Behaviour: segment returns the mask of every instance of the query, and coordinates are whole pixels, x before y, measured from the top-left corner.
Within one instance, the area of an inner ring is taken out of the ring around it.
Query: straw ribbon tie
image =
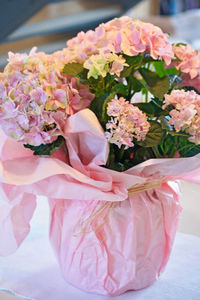
[[[144,183],[142,184],[138,184],[134,185],[128,189],[128,194],[134,194],[150,190],[156,188],[160,187],[161,186],[163,182],[163,178],[161,179],[154,179],[148,180]]]
[[[74,231],[74,236],[81,234],[89,233],[91,230],[88,229],[92,226],[92,230],[96,232],[97,233],[100,228],[104,223],[106,217],[110,211],[110,209],[114,208],[117,203],[119,202],[109,202],[103,201],[103,202],[98,209],[98,204],[96,207],[96,211],[92,211],[90,215],[89,216],[85,218],[85,214],[83,213],[82,217],[76,225],[81,228],[80,232],[75,233],[76,229],[77,226],[75,226]],[[128,194],[134,194],[139,193],[153,189],[161,186],[164,181],[163,177],[162,179],[155,179],[147,180],[145,183],[141,184],[137,184],[128,189]],[[102,219],[100,223],[97,226],[96,221],[100,218]]]

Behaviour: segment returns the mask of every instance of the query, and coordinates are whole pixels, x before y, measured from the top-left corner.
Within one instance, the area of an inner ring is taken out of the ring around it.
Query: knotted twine
[[[93,231],[97,234],[100,229],[100,228],[105,222],[105,220],[108,214],[119,202],[101,201],[98,202],[100,203],[96,203],[94,208],[93,208],[91,213],[87,218],[87,210],[83,212],[82,216],[79,220],[74,229],[74,236],[79,236],[77,235],[88,233]],[[128,189],[128,195],[136,194],[148,191],[157,188],[161,186],[163,182],[163,178],[161,179],[154,179],[148,180],[142,184],[138,184],[134,185]],[[75,233],[77,227],[81,228],[80,232]],[[100,224],[97,224],[99,220],[100,218],[101,220]],[[96,209],[99,204],[101,206],[97,209]],[[91,228],[91,230],[88,229]]]

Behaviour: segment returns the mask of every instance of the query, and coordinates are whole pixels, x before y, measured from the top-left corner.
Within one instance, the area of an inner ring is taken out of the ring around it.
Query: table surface
[[[138,291],[129,292],[114,298],[88,294],[66,283],[60,273],[58,265],[48,239],[48,207],[45,198],[38,199],[38,207],[32,221],[32,226],[31,233],[16,253],[8,257],[0,258],[0,300],[22,299],[6,293],[6,290],[17,294],[14,295],[24,295],[25,299],[44,300],[64,300],[68,299],[79,300],[106,300],[110,299],[129,300],[143,300],[147,299],[160,300],[200,300],[200,238],[195,236],[179,233],[177,234],[175,244],[167,267],[158,282],[148,288]]]

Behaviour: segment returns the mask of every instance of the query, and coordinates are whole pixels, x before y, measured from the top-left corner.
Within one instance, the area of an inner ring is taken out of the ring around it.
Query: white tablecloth
[[[178,233],[171,257],[166,269],[159,281],[150,287],[140,291],[133,291],[114,298],[88,294],[66,283],[60,273],[58,265],[48,240],[48,208],[45,198],[39,199],[39,206],[33,218],[31,232],[29,236],[17,252],[9,257],[0,258],[0,290],[5,290],[12,291],[19,295],[36,300],[101,300],[115,299],[124,300],[198,300],[200,299],[200,238],[190,235]],[[0,300],[4,300],[2,297]]]

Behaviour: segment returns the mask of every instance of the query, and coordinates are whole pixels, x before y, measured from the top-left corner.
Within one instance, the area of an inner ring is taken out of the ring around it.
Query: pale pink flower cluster
[[[88,87],[81,84],[78,79],[62,75],[57,63],[57,55],[47,55],[44,53],[36,53],[34,48],[29,55],[25,54],[17,54],[9,53],[9,62],[3,73],[0,73],[0,124],[7,135],[22,143],[37,146],[41,144],[51,143],[56,139],[58,135],[62,135],[65,122],[68,114],[71,114],[88,106],[94,97],[89,91]]]
[[[84,63],[84,68],[88,69],[89,70],[88,74],[88,78],[92,77],[96,79],[100,76],[104,77],[109,73],[112,75],[116,74],[119,78],[120,76],[120,72],[123,70],[124,66],[128,66],[124,58],[120,55],[119,56],[113,53],[107,53],[103,54],[98,54],[90,56]]]
[[[111,118],[106,125],[107,130],[106,135],[109,142],[116,144],[119,148],[123,145],[125,145],[125,149],[129,148],[134,146],[133,139],[134,137],[138,141],[145,140],[146,134],[148,133],[150,126],[149,122],[147,120],[147,116],[137,107],[131,104],[122,97],[118,99],[112,99],[108,104],[107,109],[107,113]]]
[[[68,48],[64,50],[67,60],[72,61],[84,62],[89,57],[94,54],[108,53],[108,52],[125,54],[131,56],[136,56],[139,54],[143,54],[148,53],[153,59],[163,59],[168,66],[174,56],[171,44],[168,40],[168,34],[163,33],[161,29],[149,23],[145,23],[138,20],[134,20],[126,16],[123,17],[114,19],[104,24],[99,25],[94,31],[91,30],[85,33],[83,32],[78,33],[78,35],[67,42]]]
[[[168,105],[172,105],[175,109],[170,110],[170,117],[169,124],[173,125],[176,131],[178,132],[182,131],[187,133],[191,135],[188,140],[196,144],[200,144],[200,96],[194,91],[173,90],[170,95],[166,94],[163,107],[165,109]]]
[[[173,48],[173,50],[175,54],[179,60],[178,62],[173,63],[177,69],[182,71],[183,73],[187,73],[190,75],[191,79],[194,79],[195,77],[200,75],[200,52],[197,50],[193,49],[188,45],[174,45]]]

